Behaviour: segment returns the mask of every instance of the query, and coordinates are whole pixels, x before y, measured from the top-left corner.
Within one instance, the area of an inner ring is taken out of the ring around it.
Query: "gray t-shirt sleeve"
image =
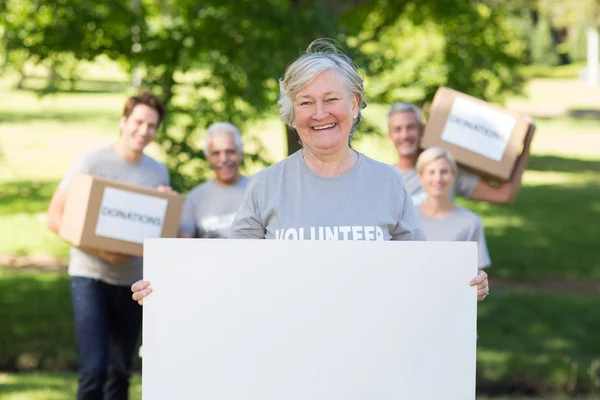
[[[266,230],[261,218],[257,202],[258,188],[256,176],[249,182],[243,198],[240,207],[232,224],[231,230],[229,238],[236,239],[265,239],[266,235]]]
[[[400,219],[391,234],[392,236],[392,240],[403,240],[422,241],[426,241],[426,237],[421,227],[416,210],[411,197],[403,184],[402,186],[402,210]]]
[[[162,164],[163,168],[163,179],[165,183],[165,186],[170,186],[170,173],[168,167],[164,164]]]
[[[192,198],[189,193],[185,199],[182,211],[180,222],[180,231],[187,233],[193,236],[197,235],[196,223],[196,219],[194,203]]]
[[[480,181],[481,177],[476,174],[461,167],[458,167],[458,175],[455,184],[455,194],[459,196],[467,198],[471,198],[472,195]]]
[[[478,248],[478,268],[486,268],[490,266],[491,262],[487,247],[484,230],[483,224],[479,218],[477,218],[473,232],[472,237],[469,239],[472,241],[476,241]]]
[[[93,173],[93,164],[89,154],[85,154],[75,161],[71,166],[65,175],[60,182],[58,187],[64,191],[68,191],[70,187],[72,180],[73,176],[78,173],[90,175],[94,174]]]

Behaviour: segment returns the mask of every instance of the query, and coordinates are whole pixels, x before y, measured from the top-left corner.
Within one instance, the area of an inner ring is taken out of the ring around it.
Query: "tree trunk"
[[[295,129],[292,128],[287,125],[285,125],[286,132],[287,146],[287,154],[290,155],[301,149],[302,147],[299,137]]]

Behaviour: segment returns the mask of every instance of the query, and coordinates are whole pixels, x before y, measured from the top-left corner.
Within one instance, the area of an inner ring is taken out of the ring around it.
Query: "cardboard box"
[[[177,237],[184,197],[178,194],[160,192],[150,188],[131,185],[112,180],[77,173],[73,178],[68,194],[59,233],[61,237],[76,247],[104,250],[135,256],[143,256],[143,242],[145,238]]]
[[[441,147],[451,152],[457,163],[469,168],[484,176],[503,181],[509,180],[515,165],[517,158],[521,153],[523,142],[530,125],[526,119],[516,113],[445,87],[440,87],[436,93],[421,142],[422,148]]]

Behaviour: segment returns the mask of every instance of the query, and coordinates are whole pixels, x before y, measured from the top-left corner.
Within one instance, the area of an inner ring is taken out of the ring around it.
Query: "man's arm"
[[[527,167],[530,151],[531,143],[536,127],[532,120],[530,127],[526,135],[522,152],[517,161],[510,180],[497,186],[493,186],[487,181],[481,180],[471,195],[471,199],[477,201],[483,201],[496,204],[512,204],[517,196],[521,186],[523,174]]]
[[[61,223],[68,192],[60,188],[57,188],[51,200],[48,211],[47,216],[47,227],[53,232],[57,234],[59,230]]]

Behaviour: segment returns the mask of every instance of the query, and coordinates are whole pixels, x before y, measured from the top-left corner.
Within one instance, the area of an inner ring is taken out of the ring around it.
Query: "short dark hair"
[[[165,114],[165,110],[164,106],[158,97],[149,91],[143,89],[134,96],[130,97],[126,100],[122,116],[128,118],[131,114],[136,105],[143,104],[152,108],[157,112],[159,117],[158,122],[158,126],[163,121]]]

